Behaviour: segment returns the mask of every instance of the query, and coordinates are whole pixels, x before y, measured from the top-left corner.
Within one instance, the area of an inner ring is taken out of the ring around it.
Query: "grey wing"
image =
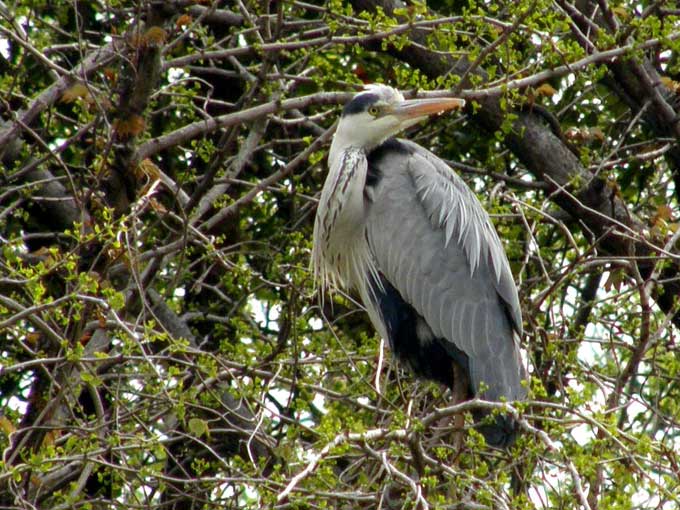
[[[522,328],[520,307],[517,292],[503,247],[486,213],[475,196],[462,180],[441,160],[418,145],[407,141],[399,141],[409,148],[410,154],[387,155],[380,163],[382,176],[367,221],[367,237],[379,269],[407,302],[423,317],[436,337],[449,341],[468,355],[471,381],[476,392],[484,382],[487,389],[482,396],[494,400],[504,397],[512,401],[525,396],[521,381],[524,373],[513,331],[521,334]]]

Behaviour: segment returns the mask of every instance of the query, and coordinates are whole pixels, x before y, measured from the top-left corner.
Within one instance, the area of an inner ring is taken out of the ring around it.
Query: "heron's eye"
[[[380,112],[380,108],[377,106],[370,106],[368,109],[368,113],[372,116],[378,116],[378,115]]]

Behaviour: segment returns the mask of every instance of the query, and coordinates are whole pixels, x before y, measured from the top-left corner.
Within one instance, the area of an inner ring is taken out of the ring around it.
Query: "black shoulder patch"
[[[365,187],[375,187],[379,182],[382,176],[382,171],[380,167],[380,163],[383,158],[389,154],[400,154],[407,155],[412,153],[412,149],[402,142],[395,138],[391,138],[381,144],[368,152],[367,157],[368,168]]]
[[[401,141],[395,138],[391,138],[369,151],[367,156],[369,167],[376,164],[388,154],[396,154],[409,155],[413,152],[411,148]]]
[[[356,96],[345,105],[343,109],[342,116],[360,113],[366,110],[369,105],[373,104],[379,100],[379,96],[377,94],[369,93],[363,93]]]

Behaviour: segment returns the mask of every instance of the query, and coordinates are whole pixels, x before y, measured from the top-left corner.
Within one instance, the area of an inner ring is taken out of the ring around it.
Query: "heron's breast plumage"
[[[314,228],[314,243],[312,259],[315,273],[323,287],[356,289],[364,296],[366,289],[366,275],[376,272],[365,234],[366,210],[366,201],[364,195],[367,172],[367,162],[365,152],[361,149],[349,147],[333,158],[326,181],[322,190]]]

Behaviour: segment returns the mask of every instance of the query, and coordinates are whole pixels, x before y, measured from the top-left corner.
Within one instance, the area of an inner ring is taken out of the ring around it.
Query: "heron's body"
[[[358,95],[346,106],[329,154],[329,174],[323,189],[315,223],[313,259],[315,270],[324,285],[357,289],[376,329],[386,339],[397,356],[421,376],[454,387],[454,373],[465,373],[467,396],[477,395],[490,400],[516,400],[524,397],[523,372],[516,338],[522,331],[520,307],[517,292],[503,247],[486,213],[475,196],[458,176],[438,157],[415,143],[389,137],[424,117],[421,110],[431,113],[436,110],[435,102],[405,102],[398,92],[388,87],[378,86]],[[506,444],[511,433],[492,431],[486,436],[489,443]],[[378,105],[384,117],[396,117],[398,121],[387,119],[380,126],[381,114],[374,105]]]

